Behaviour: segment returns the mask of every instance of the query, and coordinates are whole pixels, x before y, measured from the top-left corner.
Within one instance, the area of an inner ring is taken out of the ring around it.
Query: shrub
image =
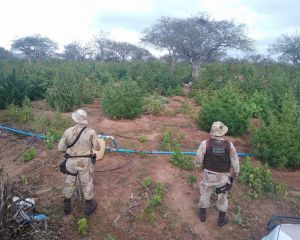
[[[28,162],[35,158],[37,156],[37,152],[35,148],[30,148],[29,150],[23,153],[23,158],[24,162]]]
[[[169,161],[174,165],[188,171],[193,171],[195,168],[194,164],[191,158],[190,157],[180,153],[180,151],[175,151],[175,154],[172,154],[170,157]]]
[[[47,89],[46,98],[46,100],[49,106],[57,111],[64,112],[73,110],[75,107],[79,107],[81,105],[81,101],[80,99],[81,93],[77,87],[77,84],[72,75],[69,76],[66,72],[65,74],[67,75],[62,75],[59,77],[54,77],[52,82],[52,86]]]
[[[261,167],[257,166],[258,167],[252,167],[251,164],[251,160],[248,156],[243,162],[242,166],[241,167],[239,180],[240,182],[249,186],[251,190],[251,195],[255,198],[257,198],[265,194],[270,195],[277,199],[281,198],[285,195],[287,191],[287,187],[285,184],[279,183],[279,184],[274,182],[272,176],[272,174],[269,169],[267,164]]]
[[[148,192],[149,196],[146,208],[142,210],[142,216],[148,219],[150,223],[154,223],[154,222],[156,219],[156,214],[155,214],[157,210],[163,211],[162,206],[164,193],[163,195],[163,184],[159,182],[155,184],[151,182],[151,185],[146,189]]]
[[[137,138],[140,143],[146,143],[148,140],[147,136],[143,135],[139,135],[141,136],[137,136],[139,137]]]
[[[183,101],[185,102],[181,102],[179,107],[180,108],[176,109],[176,113],[181,113],[187,115],[192,115],[194,113],[194,109],[191,107],[187,101]]]
[[[207,95],[204,91],[198,90],[192,90],[192,96],[197,104],[202,105],[203,103],[203,102],[207,101],[208,96]]]
[[[34,118],[32,110],[30,101],[28,97],[25,97],[23,100],[21,108],[13,104],[10,104],[7,109],[4,115],[4,119],[5,121],[23,123],[28,123],[32,121],[33,121]]]
[[[144,180],[142,184],[142,186],[144,190],[145,191],[152,185],[153,181],[151,176],[147,176]]]
[[[127,118],[131,119],[137,117],[142,111],[142,93],[139,87],[136,82],[129,80],[118,82],[111,82],[106,85],[103,91],[103,95],[101,99],[102,108],[107,114],[114,118]]]
[[[244,100],[242,96],[239,94],[239,90],[235,87],[231,85],[227,85],[224,89],[221,89],[215,92],[212,98],[209,100],[204,101],[199,114],[198,123],[198,127],[207,131],[209,131],[211,126],[213,122],[218,121],[222,121],[226,125],[227,125],[229,130],[228,133],[232,135],[239,135],[243,133],[248,129],[249,119],[251,115],[251,111],[248,105]]]
[[[21,181],[24,185],[28,185],[28,176],[24,175],[20,175],[22,176],[20,177]]]
[[[78,233],[81,235],[85,237],[87,233],[88,227],[87,220],[86,218],[82,218],[80,219],[79,219],[77,223],[78,227]]]
[[[291,95],[286,95],[283,101],[281,112],[276,115],[272,114],[269,116],[267,121],[263,123],[261,128],[257,129],[253,129],[252,139],[252,143],[254,144],[257,155],[271,166],[282,168],[283,167],[289,167],[300,168],[300,157],[299,153],[300,149],[300,145],[299,141],[300,137],[300,130],[299,126],[300,124],[299,107],[295,98]]]
[[[46,129],[45,142],[48,148],[48,149],[52,149],[53,147],[54,142],[58,141],[61,138],[63,130],[64,130],[71,125],[71,123],[69,119],[65,119],[63,118],[61,113],[60,112],[56,112],[55,114],[55,118],[51,121],[49,125],[45,126]]]
[[[260,117],[265,120],[267,118],[271,111],[270,102],[270,97],[265,92],[261,92],[255,91],[250,97],[249,102],[249,106],[251,110],[253,118],[254,117]]]
[[[193,185],[197,180],[196,176],[193,175],[189,175],[188,178],[188,182],[191,188]]]
[[[164,105],[163,105],[165,102],[164,98],[158,95],[149,95],[143,99],[143,111],[147,114],[160,114],[164,109]]]
[[[13,104],[20,105],[22,101],[27,94],[27,89],[28,87],[26,83],[22,80],[18,74],[17,74],[15,69],[13,69],[12,73],[7,74],[0,73],[0,109],[2,109],[6,108],[9,104]]]

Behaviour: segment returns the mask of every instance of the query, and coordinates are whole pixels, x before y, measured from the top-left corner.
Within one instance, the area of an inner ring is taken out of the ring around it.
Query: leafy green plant
[[[241,209],[241,208],[240,206],[236,206],[234,209],[233,220],[232,220],[235,225],[242,225]]]
[[[156,212],[159,211],[161,212],[163,216],[166,216],[166,209],[164,209],[162,205],[163,203],[163,198],[164,194],[163,193],[163,189],[164,187],[162,183],[158,182],[159,183],[153,184],[147,188],[147,190],[150,195],[149,199],[148,200],[146,208],[142,210],[143,217],[144,217],[149,220],[150,223],[154,223],[156,219]]]
[[[88,225],[87,220],[86,218],[82,218],[80,219],[79,219],[77,223],[78,227],[78,233],[83,236],[85,237],[87,235]]]
[[[23,123],[28,123],[32,121],[33,121],[34,118],[32,110],[30,101],[28,97],[24,97],[21,108],[13,104],[10,104],[7,109],[4,115],[4,119],[5,121]]]
[[[239,135],[243,133],[247,130],[250,116],[252,115],[251,110],[248,105],[244,100],[243,102],[243,97],[239,94],[239,90],[235,86],[231,85],[227,85],[221,89],[216,91],[213,96],[209,101],[204,101],[199,114],[198,123],[198,127],[207,131],[209,131],[211,126],[213,122],[218,121],[222,121],[229,129],[228,133],[234,135]]]
[[[63,118],[62,114],[59,112],[55,112],[55,116],[54,119],[50,120],[49,118],[45,117],[37,117],[35,120],[35,125],[37,128],[37,130],[42,131],[46,128],[46,132],[44,141],[48,149],[52,149],[53,148],[53,144],[61,138],[62,133],[66,128],[71,126],[71,122],[69,119]]]
[[[248,156],[243,162],[242,166],[241,167],[239,180],[240,182],[249,186],[251,190],[251,193],[252,197],[257,198],[265,194],[266,195],[270,195],[276,199],[280,199],[285,196],[287,192],[287,188],[286,184],[280,183],[275,183],[273,180],[272,175],[267,164],[261,167],[258,166],[254,167],[251,166],[251,160]]]
[[[120,82],[111,82],[107,84],[104,88],[103,93],[101,100],[102,107],[105,112],[109,115],[114,118],[127,118],[131,119],[137,117],[142,111],[142,92],[137,83],[131,80],[125,80]]]
[[[253,128],[252,135],[252,143],[254,144],[256,153],[262,160],[272,166],[280,168],[287,167],[300,168],[300,157],[299,153],[300,149],[300,145],[299,141],[300,137],[300,128],[298,127],[300,123],[299,105],[294,97],[290,95],[286,95],[285,99],[283,101],[281,112],[274,114],[270,114],[266,122],[262,121],[262,126],[258,129]]]
[[[104,237],[104,240],[117,240],[117,237],[111,233],[106,233]]]
[[[28,184],[28,176],[24,175],[20,175],[22,176],[20,177],[23,184],[26,185]]]
[[[208,97],[208,96],[204,91],[200,90],[193,90],[195,91],[191,91],[193,92],[192,95],[194,99],[197,104],[202,105],[203,102],[207,101]]]
[[[37,156],[37,152],[35,148],[31,147],[33,148],[31,148],[27,151],[23,153],[23,160],[24,162],[28,162],[35,158]]]
[[[147,136],[143,135],[139,135],[141,136],[138,136],[138,140],[140,143],[144,143],[147,142],[148,138],[147,140]]]
[[[21,77],[17,72],[15,67],[12,71],[7,74],[5,74],[1,72],[0,75],[0,109],[5,109],[8,105],[13,104],[20,105],[22,101],[27,94],[28,85]]]
[[[143,100],[143,111],[147,114],[161,114],[164,109],[164,107],[165,99],[158,95],[148,95],[150,96],[146,96]]]
[[[194,164],[190,157],[186,155],[182,154],[178,151],[176,151],[174,155],[173,153],[170,157],[169,161],[174,165],[188,171],[193,171],[195,168]]]
[[[185,102],[181,102],[179,107],[176,111],[176,113],[182,113],[188,115],[192,115],[194,111],[192,107],[187,103],[189,102],[183,101]]]
[[[196,176],[192,175],[189,175],[188,178],[188,182],[190,187],[192,187],[195,182],[196,184],[197,179]]]
[[[170,151],[174,145],[171,134],[171,131],[168,129],[164,131],[162,138],[162,150],[166,151]]]
[[[176,136],[172,136],[170,129],[166,129],[163,134],[162,141],[162,149],[165,151],[174,151],[175,153],[170,156],[169,160],[172,164],[185,170],[190,171],[194,170],[194,164],[190,157],[180,153],[180,145],[177,141],[178,135]]]
[[[142,186],[145,192],[149,187],[150,187],[153,182],[152,177],[151,176],[147,176],[144,180],[142,184]]]

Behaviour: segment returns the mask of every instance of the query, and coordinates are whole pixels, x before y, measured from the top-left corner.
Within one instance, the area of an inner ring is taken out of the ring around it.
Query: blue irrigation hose
[[[33,137],[44,140],[45,139],[45,135],[43,134],[36,134],[29,132],[18,130],[13,128],[7,127],[3,125],[0,125],[0,129],[3,129],[14,133],[21,134]]]
[[[141,151],[129,149],[115,148],[117,149],[110,148],[105,150],[109,151],[108,152],[127,153],[149,154],[166,154],[164,155],[171,154],[176,154],[176,152],[172,151]],[[21,134],[37,138],[43,140],[45,139],[45,135],[43,134],[36,134],[19,130],[1,125],[0,124],[0,129],[2,129],[13,132],[19,134]],[[255,156],[254,154],[248,153],[238,153],[239,158],[240,157]],[[196,152],[178,152],[181,154],[185,155],[189,155],[196,156]],[[110,137],[111,138],[112,138],[114,145],[117,146],[117,144],[114,138]],[[100,137],[100,136],[101,135],[97,136]]]
[[[130,153],[147,154],[176,154],[176,152],[172,151],[143,151],[128,149],[123,149],[120,148],[116,149],[111,149],[108,151],[119,153]],[[253,155],[255,154],[247,153],[237,153],[239,157],[255,156]],[[196,156],[196,152],[178,152],[181,154],[185,155],[189,155]]]

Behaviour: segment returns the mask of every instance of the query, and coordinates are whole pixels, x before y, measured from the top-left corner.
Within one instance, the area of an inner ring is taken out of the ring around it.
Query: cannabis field
[[[266,233],[265,224],[272,215],[299,215],[300,197],[299,179],[300,157],[300,69],[292,66],[275,64],[265,65],[218,63],[202,65],[199,79],[192,79],[192,70],[189,64],[177,64],[175,68],[164,62],[115,62],[50,60],[33,63],[12,61],[0,61],[0,123],[4,125],[27,131],[46,134],[44,141],[16,135],[0,129],[0,158],[1,174],[7,174],[22,189],[27,189],[24,193],[37,198],[39,210],[47,214],[59,230],[57,235],[66,239],[79,239],[83,237],[95,239],[259,239]],[[98,132],[114,136],[121,147],[130,149],[174,151],[174,156],[106,153],[104,159],[95,165],[95,193],[99,206],[96,213],[88,219],[86,229],[82,226],[80,204],[76,204],[71,217],[63,217],[62,204],[63,175],[59,173],[57,164],[63,156],[56,151],[56,144],[65,128],[72,126],[70,113],[80,107],[86,109],[89,115],[89,125]],[[236,145],[238,151],[255,154],[252,158],[240,158],[241,174],[230,195],[229,224],[220,230],[216,225],[215,195],[208,213],[208,222],[202,225],[197,217],[198,185],[202,174],[194,169],[193,158],[180,154],[180,151],[196,151],[200,142],[208,137],[211,124],[219,119],[229,127],[228,139]]]

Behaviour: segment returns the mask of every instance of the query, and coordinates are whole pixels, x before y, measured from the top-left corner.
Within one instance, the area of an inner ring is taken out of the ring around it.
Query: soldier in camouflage
[[[219,211],[218,225],[221,226],[225,225],[228,221],[226,214],[228,205],[227,192],[228,192],[227,187],[231,184],[229,179],[231,168],[234,176],[237,178],[239,173],[239,161],[235,147],[231,142],[222,137],[228,132],[228,127],[221,122],[218,121],[213,123],[210,132],[212,138],[202,141],[197,152],[195,163],[195,167],[204,167],[203,178],[200,184],[200,196],[199,205],[200,209],[199,214],[201,222],[206,222],[206,208],[208,208],[210,204],[210,198],[213,191],[215,188],[218,195],[217,208]]]
[[[65,131],[58,145],[58,150],[62,152],[66,152],[70,157],[67,161],[66,166],[67,170],[72,173],[77,173],[80,180],[85,199],[85,214],[88,215],[92,213],[96,208],[97,204],[94,199],[93,188],[94,188],[93,181],[93,165],[90,157],[80,157],[81,155],[85,156],[93,154],[93,150],[98,151],[100,150],[100,145],[97,140],[97,136],[96,131],[92,129],[87,127],[88,122],[87,119],[87,114],[85,110],[80,109],[72,113],[72,118],[76,125],[70,128]],[[64,194],[64,210],[65,214],[70,214],[71,210],[71,197],[74,191],[75,187],[76,180],[76,176],[70,175],[66,175],[65,180],[65,184],[63,192]],[[86,126],[79,138],[73,146],[69,148],[67,146],[74,142],[80,132]],[[75,155],[77,157],[70,158]]]

